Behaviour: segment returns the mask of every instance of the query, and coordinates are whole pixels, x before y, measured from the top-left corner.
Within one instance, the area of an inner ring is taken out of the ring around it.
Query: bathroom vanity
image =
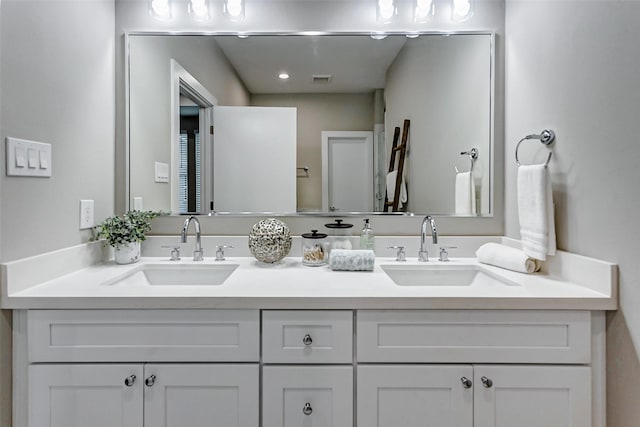
[[[30,272],[34,258],[3,265],[3,279],[3,308],[14,308],[14,426],[44,427],[101,426],[310,426],[314,427],[424,425],[425,420],[436,426],[605,426],[605,310],[616,308],[616,265],[561,252],[542,274],[526,275],[479,264],[472,258],[453,258],[449,263],[418,263],[415,258],[401,264],[379,256],[373,272],[332,272],[327,267],[305,268],[296,257],[270,268],[259,267],[253,259],[240,257],[217,263],[207,257],[202,263],[148,257],[130,267],[106,263],[91,265],[45,281]],[[172,282],[177,270],[195,271],[206,268],[216,284],[191,283],[183,286]],[[408,284],[407,275],[432,276],[435,272],[443,278]],[[54,263],[61,253],[54,253],[43,264]],[[225,278],[215,275],[232,270]]]

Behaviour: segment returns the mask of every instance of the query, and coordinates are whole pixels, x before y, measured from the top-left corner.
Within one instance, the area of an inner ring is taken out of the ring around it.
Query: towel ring
[[[478,157],[478,149],[476,148],[472,148],[471,150],[467,151],[460,152],[460,155],[468,155],[470,160],[470,168],[469,172],[473,171],[475,161]],[[457,167],[458,166],[454,166],[456,173],[460,173]]]
[[[539,134],[534,134],[528,135],[523,138],[517,143],[515,151],[515,157],[517,166],[521,165],[518,158],[518,150],[520,145],[523,141],[532,139],[536,139],[546,146],[548,146],[555,141],[555,135],[554,131],[549,129],[545,129]],[[544,165],[546,168],[549,163],[552,156],[552,152],[550,152]]]

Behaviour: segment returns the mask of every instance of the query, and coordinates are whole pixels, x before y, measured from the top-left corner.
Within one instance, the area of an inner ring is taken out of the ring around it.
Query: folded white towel
[[[543,165],[522,165],[518,167],[517,193],[521,240],[523,251],[529,256],[541,260],[546,260],[547,255],[555,255],[556,249],[556,241],[551,182],[547,168]]]
[[[534,259],[529,257],[521,250],[496,243],[488,243],[483,245],[475,252],[479,262],[515,271],[526,273],[532,273],[540,269],[540,264]]]
[[[476,204],[475,183],[473,175],[471,171],[456,174],[455,187],[455,214],[476,214]]]
[[[329,265],[332,270],[357,271],[372,271],[375,263],[375,255],[373,250],[356,250],[334,249],[330,251],[329,260]]]
[[[395,192],[397,171],[393,171],[388,173],[386,179],[387,200],[390,202],[394,201]],[[399,205],[400,207],[407,202],[407,196],[406,185],[403,177],[401,184],[400,191]]]

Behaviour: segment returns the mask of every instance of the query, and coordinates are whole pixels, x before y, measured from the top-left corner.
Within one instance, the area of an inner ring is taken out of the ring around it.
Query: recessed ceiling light
[[[375,40],[382,40],[388,37],[388,34],[387,34],[383,32],[374,32],[370,34],[370,37]]]
[[[249,34],[240,32],[240,33],[237,34],[237,37],[243,39],[248,38],[249,36]]]
[[[290,75],[286,72],[282,72],[277,76],[282,80],[286,80],[290,78]]]
[[[406,38],[414,39],[412,38],[417,38],[421,35],[419,33],[412,32],[410,33],[405,34]]]

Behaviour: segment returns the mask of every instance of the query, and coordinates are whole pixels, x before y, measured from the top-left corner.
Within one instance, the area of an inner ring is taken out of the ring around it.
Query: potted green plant
[[[106,218],[100,225],[96,226],[97,234],[97,238],[104,238],[107,243],[114,248],[114,257],[117,264],[129,264],[137,262],[140,258],[140,243],[146,239],[145,233],[151,230],[151,220],[156,217],[163,214],[160,212],[132,210],[121,216],[116,215]]]

